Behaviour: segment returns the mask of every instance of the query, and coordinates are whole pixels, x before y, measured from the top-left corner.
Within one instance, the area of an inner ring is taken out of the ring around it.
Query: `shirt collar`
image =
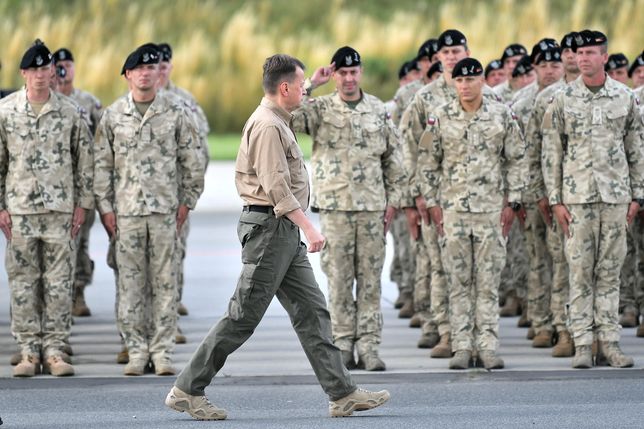
[[[293,115],[281,107],[276,103],[266,97],[263,97],[260,104],[261,105],[269,109],[281,119],[288,125],[290,124],[292,119]]]

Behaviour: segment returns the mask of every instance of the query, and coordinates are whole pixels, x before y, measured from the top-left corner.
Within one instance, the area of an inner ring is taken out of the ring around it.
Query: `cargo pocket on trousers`
[[[247,222],[240,222],[237,228],[238,236],[242,249],[242,263],[247,264],[256,264],[259,260],[263,252],[264,244],[263,236],[260,231],[264,228],[263,224]]]
[[[261,306],[256,305],[254,294],[257,293],[256,288],[259,287],[259,292],[263,291],[267,294],[273,281],[272,271],[264,267],[253,264],[244,264],[235,292],[229,303],[228,314],[231,319],[236,320],[244,318],[249,320],[255,319],[260,320],[266,309]]]

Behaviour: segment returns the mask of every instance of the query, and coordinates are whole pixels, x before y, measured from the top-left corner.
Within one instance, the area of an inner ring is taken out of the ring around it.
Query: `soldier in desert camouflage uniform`
[[[359,54],[351,47],[342,47],[334,54],[331,66],[318,68],[310,80],[313,88],[334,79],[337,92],[310,100],[294,113],[294,129],[310,134],[313,139],[312,163],[314,195],[312,205],[319,209],[322,233],[328,239],[321,256],[322,268],[328,278],[331,319],[335,344],[341,349],[347,369],[354,367],[354,345],[358,354],[358,367],[370,370],[385,370],[385,364],[378,356],[378,346],[381,342],[382,316],[380,305],[381,288],[380,279],[385,253],[385,235],[400,200],[401,186],[404,180],[398,132],[386,113],[382,101],[360,90],[362,68]],[[353,293],[355,281],[356,298]]]
[[[394,240],[394,245],[398,244],[399,253],[398,257],[402,264],[402,269],[406,274],[405,283],[396,302],[396,308],[400,308],[399,317],[411,317],[410,326],[419,327],[424,323],[430,323],[429,304],[429,287],[430,271],[429,256],[423,242],[410,236],[405,213],[401,212],[396,214],[391,228],[392,234],[400,236],[398,240]],[[437,61],[438,39],[427,39],[418,50],[417,58],[421,71],[421,78],[399,89],[394,97],[397,113],[393,119],[396,126],[400,125],[401,116],[417,92],[429,82],[428,71]],[[419,347],[432,347],[439,340],[434,328],[434,334],[430,337],[424,334],[419,341]],[[409,201],[406,205],[413,206],[413,201]],[[406,170],[409,175],[412,171]]]
[[[56,67],[65,70],[64,77],[57,73],[57,91],[71,98],[83,108],[87,114],[92,140],[101,117],[102,109],[101,102],[92,94],[74,87],[75,70],[73,53],[65,48],[61,48],[53,53],[53,60]],[[84,288],[92,282],[94,267],[94,262],[89,255],[89,234],[95,219],[95,211],[91,210],[86,213],[86,218],[78,235],[76,267],[73,300],[72,315],[77,317],[90,316],[91,312],[85,301]]]
[[[452,69],[457,62],[470,55],[466,38],[459,30],[445,30],[438,39],[438,57],[445,71],[437,80],[427,85],[417,92],[414,98],[403,114],[400,127],[403,140],[404,165],[407,172],[415,172],[418,153],[418,143],[426,125],[428,117],[434,109],[440,105],[456,99],[457,95],[451,77]],[[423,216],[420,234],[430,258],[430,307],[431,321],[423,320],[421,343],[428,339],[431,346],[435,342],[432,338],[438,333],[440,341],[433,349],[430,355],[435,358],[447,358],[452,356],[450,341],[450,332],[448,312],[448,296],[447,283],[444,275],[436,230],[430,227],[427,209],[421,196],[414,201],[417,209],[406,208],[409,227],[413,230],[417,230],[418,216]],[[412,173],[408,184],[410,199],[419,194],[415,187]],[[484,97],[497,100],[496,96],[489,87],[485,86],[483,90]],[[419,273],[421,269],[417,267],[417,285],[420,280]]]
[[[504,50],[500,61],[506,76],[506,80],[492,89],[502,102],[509,103],[516,92],[524,86],[513,72],[516,67],[523,56],[527,55],[527,50],[522,44],[514,43],[507,46]]]
[[[195,205],[203,189],[203,158],[196,127],[184,110],[183,105],[157,92],[158,68],[159,58],[157,48],[144,44],[128,56],[122,70],[132,87],[130,93],[120,98],[105,111],[96,136],[95,197],[102,220],[111,237],[115,238],[119,296],[117,324],[129,351],[129,361],[124,370],[125,375],[142,375],[151,358],[157,375],[168,375],[176,373],[171,364],[177,314],[176,310],[177,294],[175,253],[176,235],[168,232],[176,230],[178,234],[189,212]],[[148,333],[146,304],[149,299],[151,308],[152,332]],[[147,280],[152,291],[151,300],[144,295]]]
[[[572,365],[575,369],[593,367],[592,344],[594,330],[599,341],[599,350],[596,363],[619,367],[633,366],[633,360],[623,354],[619,346],[618,304],[619,296],[619,271],[624,261],[626,250],[626,231],[644,200],[644,151],[641,138],[642,123],[638,115],[635,96],[630,89],[606,76],[604,66],[608,58],[606,36],[598,31],[584,30],[575,36],[575,46],[581,76],[556,94],[543,120],[543,146],[542,161],[543,175],[553,213],[566,235],[565,250],[570,270],[570,320],[575,349]]]
[[[170,76],[172,69],[172,47],[167,43],[160,43],[158,46],[161,53],[160,70],[159,88],[177,96],[186,102],[186,110],[192,114],[198,128],[199,136],[201,140],[200,146],[205,160],[204,172],[209,162],[208,137],[210,130],[207,118],[205,113],[192,94],[186,90],[177,86],[171,81]],[[190,221],[189,217],[181,230],[177,244],[177,266],[178,300],[179,298],[178,309],[179,315],[187,315],[188,311],[181,301],[184,283],[183,265],[186,254],[187,239],[190,228]],[[177,336],[177,343],[186,343],[185,338],[179,329]]]
[[[538,207],[535,203],[534,195],[524,195],[523,201],[525,210],[519,214],[519,220],[524,221],[524,228],[518,226],[518,230],[513,229],[510,236],[512,239],[512,232],[524,237],[523,242],[513,249],[514,253],[529,253],[528,268],[521,283],[527,283],[527,299],[524,305],[525,318],[532,324],[535,317],[538,322],[531,327],[528,338],[533,337],[533,347],[550,347],[552,339],[552,330],[550,326],[544,326],[549,317],[550,311],[549,291],[551,278],[550,269],[550,262],[545,242],[546,228]],[[536,91],[528,91],[522,98],[518,98],[518,93],[511,108],[518,118],[524,135],[529,123],[536,98],[539,93],[562,78],[564,71],[559,48],[548,46],[535,56],[534,64],[537,72]],[[527,164],[531,170],[540,169],[540,152],[531,151],[537,147],[526,141],[528,147]],[[523,266],[514,258],[508,257],[508,262],[512,262],[512,269],[513,273]]]
[[[71,328],[71,305],[76,246],[74,241],[85,218],[85,211],[93,209],[92,189],[93,173],[92,169],[93,159],[89,131],[78,107],[62,96],[49,89],[51,77],[51,54],[45,45],[38,41],[24,53],[20,65],[21,73],[26,83],[26,87],[1,100],[0,109],[0,226],[7,239],[6,265],[11,293],[12,331],[16,338],[22,354],[22,360],[14,369],[14,376],[32,376],[40,372],[41,361],[44,371],[58,376],[74,374],[74,368],[63,360],[63,349],[68,341]]]
[[[553,95],[569,83],[577,78],[579,73],[575,54],[572,49],[574,33],[568,33],[561,39],[561,55],[565,75],[558,81],[542,90],[536,97],[525,134],[527,148],[528,184],[523,196],[523,202],[527,211],[526,230],[531,251],[531,281],[537,283],[542,287],[534,297],[537,309],[532,311],[533,326],[537,334],[533,342],[534,347],[544,347],[550,344],[551,338],[546,334],[539,335],[539,332],[554,333],[556,344],[552,351],[552,357],[570,357],[575,353],[567,326],[565,310],[569,295],[568,266],[564,252],[564,237],[558,222],[553,222],[545,188],[541,166],[542,142],[541,128],[544,115]]]
[[[485,84],[482,64],[473,58],[465,58],[456,64],[452,73],[459,99],[440,106],[428,117],[427,127],[420,140],[416,177],[417,188],[427,202],[439,240],[443,265],[449,285],[449,316],[452,335],[452,348],[455,353],[449,364],[450,369],[466,369],[470,364],[474,351],[478,351],[478,361],[487,369],[503,368],[504,362],[497,356],[498,342],[498,291],[501,270],[505,263],[505,250],[506,238],[514,218],[514,212],[521,208],[520,199],[524,184],[522,177],[525,148],[516,118],[502,103],[485,99],[481,93]],[[508,202],[505,208],[506,193]]]

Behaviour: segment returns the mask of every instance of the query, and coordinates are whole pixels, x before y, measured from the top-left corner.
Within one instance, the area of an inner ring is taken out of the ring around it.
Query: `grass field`
[[[240,134],[231,134],[211,134],[208,139],[211,160],[216,161],[221,161],[234,160],[236,157],[240,142]],[[310,158],[311,152],[311,140],[308,135],[298,134],[297,138],[306,159]]]

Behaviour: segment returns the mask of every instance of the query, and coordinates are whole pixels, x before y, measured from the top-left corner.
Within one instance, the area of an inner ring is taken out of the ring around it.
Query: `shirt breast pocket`
[[[343,130],[345,126],[345,119],[331,114],[325,114],[322,119],[322,128],[318,132],[318,140],[321,142],[326,143],[332,146],[336,145],[341,141]]]
[[[607,124],[613,132],[616,139],[622,139],[625,133],[626,120],[628,113],[628,109],[624,106],[619,106],[615,107],[608,108],[606,112]]]

